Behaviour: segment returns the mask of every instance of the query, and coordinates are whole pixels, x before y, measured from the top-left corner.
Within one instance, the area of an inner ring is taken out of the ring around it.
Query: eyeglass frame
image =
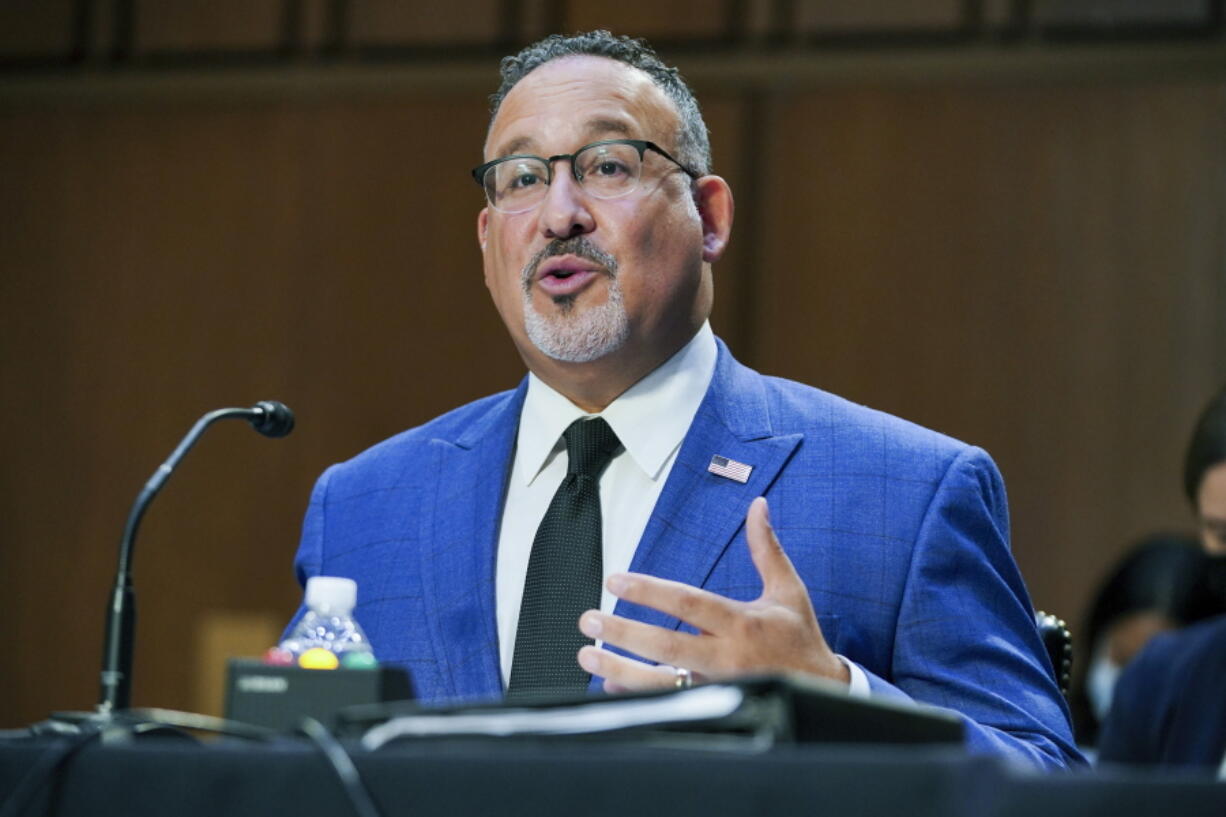
[[[516,214],[529,211],[540,205],[539,201],[524,210],[504,211],[497,207],[489,197],[489,193],[484,182],[485,176],[491,168],[508,161],[520,159],[532,159],[541,161],[545,164],[548,174],[545,184],[546,189],[552,184],[554,177],[554,161],[567,160],[570,164],[572,178],[584,191],[583,181],[576,168],[575,157],[587,150],[604,145],[618,144],[632,146],[638,151],[640,160],[640,176],[634,187],[612,197],[603,197],[592,194],[596,199],[609,200],[627,195],[637,189],[641,174],[641,165],[645,158],[646,151],[650,149],[673,163],[682,170],[694,181],[703,176],[675,158],[665,150],[650,140],[630,139],[607,139],[586,144],[569,154],[559,154],[549,157],[545,157],[533,154],[513,154],[488,161],[474,168],[470,172],[475,181],[485,194],[487,201],[494,209],[507,214]]]

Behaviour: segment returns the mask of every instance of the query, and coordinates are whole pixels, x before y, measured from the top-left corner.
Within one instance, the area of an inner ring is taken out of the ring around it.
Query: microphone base
[[[32,735],[72,737],[100,736],[102,743],[124,742],[138,735],[154,734],[167,735],[194,740],[190,735],[175,724],[169,724],[157,721],[142,713],[123,711],[105,711],[101,709],[86,711],[54,711],[47,720],[31,725],[28,730]]]
[[[35,725],[31,728],[46,727],[47,732],[66,734],[81,734],[100,731],[117,722],[116,713],[92,710],[53,711],[47,720]]]

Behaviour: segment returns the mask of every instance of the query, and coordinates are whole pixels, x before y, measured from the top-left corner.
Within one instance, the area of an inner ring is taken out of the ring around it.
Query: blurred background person
[[[1087,648],[1082,670],[1077,673],[1070,699],[1077,742],[1084,747],[1094,747],[1101,724],[1111,706],[1114,688],[1122,670],[1155,635],[1182,627],[1226,609],[1226,601],[1206,589],[1202,579],[1208,559],[1195,535],[1157,532],[1138,540],[1102,581],[1089,608],[1081,632],[1075,635]]]
[[[1223,387],[1209,403],[1201,415],[1194,430],[1185,459],[1184,474],[1184,490],[1197,518],[1202,542],[1207,553],[1226,557],[1226,387]]]
[[[1226,696],[1221,689],[1226,672],[1226,615],[1218,615],[1178,633],[1168,633],[1154,639],[1120,677],[1111,709],[1102,727],[1100,762],[1174,765],[1218,771],[1226,767]],[[1194,509],[1206,558],[1195,591],[1219,599],[1226,585],[1226,387],[1209,402],[1196,424],[1185,459],[1184,490]]]
[[[1226,615],[1219,615],[1181,630],[1157,636],[1120,677],[1115,703],[1102,728],[1098,761],[1102,764],[1139,764],[1173,766],[1219,773],[1226,771],[1226,698],[1221,686],[1226,674]]]

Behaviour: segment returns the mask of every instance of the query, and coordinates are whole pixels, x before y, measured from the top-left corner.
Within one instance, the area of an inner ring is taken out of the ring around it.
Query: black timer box
[[[400,668],[383,666],[370,669],[346,669],[320,670],[289,666],[268,665],[257,659],[230,659],[228,663],[225,718],[285,731],[293,731],[303,717],[311,716],[330,728],[335,727],[337,711],[349,706],[411,699],[412,691],[408,675]]]

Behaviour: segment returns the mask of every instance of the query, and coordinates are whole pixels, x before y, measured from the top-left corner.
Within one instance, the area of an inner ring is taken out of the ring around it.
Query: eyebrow
[[[535,141],[532,137],[520,136],[504,146],[502,150],[498,152],[497,158],[523,153],[532,146],[535,145]]]
[[[624,137],[629,137],[634,135],[629,125],[625,121],[614,119],[595,119],[589,121],[585,127],[586,138],[585,144],[598,140],[602,137],[610,134],[614,134]],[[535,147],[537,143],[534,137],[528,136],[520,136],[507,143],[498,154],[499,158],[522,153]]]

